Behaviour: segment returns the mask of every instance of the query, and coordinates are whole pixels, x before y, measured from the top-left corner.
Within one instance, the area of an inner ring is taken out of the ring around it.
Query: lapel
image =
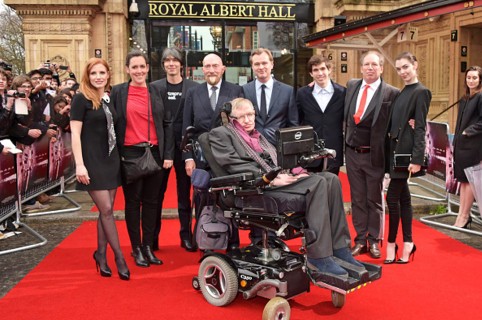
[[[126,118],[127,112],[126,110],[127,106],[127,99],[129,88],[130,80],[122,85],[121,94],[121,111],[125,118]]]
[[[244,90],[245,98],[251,101],[252,102],[254,107],[256,108],[257,112],[259,112],[259,108],[257,104],[257,103],[255,80],[252,81],[244,86]]]
[[[383,105],[386,86],[385,82],[381,78],[381,83],[379,87],[375,93],[368,107],[368,108],[367,112],[371,112],[371,111],[374,107],[375,111],[374,116],[372,122],[372,127],[376,123],[379,114]]]
[[[333,82],[333,81],[330,80],[334,89],[334,92],[332,96],[325,109],[325,113],[331,110],[338,100],[340,97],[341,90],[338,89]],[[313,95],[311,95],[313,98],[314,99]],[[321,109],[320,110],[321,112]]]
[[[313,97],[314,86],[310,87],[306,87],[308,88],[307,93],[305,96],[304,106],[308,108],[310,112],[321,113],[323,113],[314,96]],[[327,105],[327,109],[331,102],[331,100],[330,99],[330,103]]]
[[[346,96],[350,98],[346,101],[345,108],[345,119],[348,120],[348,117],[353,115],[356,108],[356,103],[358,92],[362,83],[362,82],[363,81],[360,79],[353,81],[353,85],[349,85],[348,87],[348,91]]]
[[[275,105],[276,106],[277,105],[277,101],[280,96],[281,92],[280,83],[276,80],[274,80],[273,83],[273,87],[272,91],[271,98],[268,110],[268,115],[273,113],[275,111],[272,111]]]

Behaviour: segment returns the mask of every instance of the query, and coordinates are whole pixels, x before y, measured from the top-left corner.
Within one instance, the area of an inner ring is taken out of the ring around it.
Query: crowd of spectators
[[[27,146],[32,144],[45,136],[55,140],[60,131],[70,131],[70,103],[79,86],[74,75],[69,66],[62,66],[48,61],[25,74],[13,74],[11,65],[4,61],[0,60],[0,97],[2,104],[0,111],[0,140],[9,139],[14,143],[20,143]],[[25,212],[47,209],[51,197],[46,194],[42,194],[33,199],[27,201],[24,208]],[[0,144],[0,152],[7,154],[9,149]],[[63,78],[58,75],[64,69]]]

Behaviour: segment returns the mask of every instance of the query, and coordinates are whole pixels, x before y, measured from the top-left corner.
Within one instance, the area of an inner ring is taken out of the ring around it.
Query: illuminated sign
[[[200,19],[237,19],[260,20],[273,20],[296,21],[295,4],[286,3],[282,4],[278,3],[238,2],[210,2],[212,3],[189,1],[149,1],[149,18],[164,18],[191,19],[195,18]]]

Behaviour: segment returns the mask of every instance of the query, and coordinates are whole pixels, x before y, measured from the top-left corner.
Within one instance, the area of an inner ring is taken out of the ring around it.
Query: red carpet
[[[177,208],[177,203],[176,180],[175,171],[171,169],[170,177],[168,181],[168,185],[164,200],[163,207],[165,209],[170,209]],[[350,189],[346,173],[340,172],[339,177],[342,184],[343,198],[345,202],[351,202],[350,193]],[[117,193],[114,205],[114,210],[124,210],[124,206],[125,202],[123,191],[121,187],[119,187]],[[91,211],[98,212],[97,206],[93,206]]]
[[[158,256],[164,260],[164,265],[142,269],[135,266],[129,252],[128,240],[124,222],[118,222],[121,241],[132,275],[130,282],[121,281],[116,274],[111,278],[103,278],[96,274],[92,254],[95,248],[96,239],[95,222],[86,222],[68,237],[10,292],[0,302],[0,311],[14,319],[170,319],[260,319],[266,300],[261,297],[246,301],[239,295],[232,305],[220,308],[209,305],[200,293],[191,288],[191,278],[197,273],[199,254],[186,252],[179,247],[178,232],[179,225],[176,220],[164,221],[161,240],[162,246]],[[479,271],[482,264],[482,252],[454,240],[416,221],[414,227],[415,240],[418,248],[415,261],[405,265],[391,265],[383,267],[383,275],[381,279],[348,295],[345,306],[341,309],[333,308],[329,291],[313,287],[312,291],[290,300],[292,319],[318,319],[322,316],[337,319],[476,319],[480,317],[480,295],[478,291],[482,284],[482,278]],[[110,250],[108,263],[116,270]],[[246,231],[241,238],[246,242]],[[371,260],[366,255],[362,259]],[[300,240],[293,240],[291,244],[296,243]],[[381,259],[375,263],[382,263]]]

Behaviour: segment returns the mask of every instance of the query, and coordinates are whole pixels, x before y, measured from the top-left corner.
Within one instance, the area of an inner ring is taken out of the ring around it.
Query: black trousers
[[[389,212],[389,223],[388,242],[394,243],[396,240],[400,219],[402,223],[403,241],[406,242],[413,242],[412,237],[412,228],[413,210],[411,202],[411,197],[407,179],[391,179],[387,192],[387,204]]]
[[[123,183],[122,185],[125,197],[125,217],[127,229],[132,247],[143,245],[147,245],[152,246],[159,204],[159,194],[162,171],[158,172],[128,184]],[[142,147],[125,146],[123,152],[123,156],[128,159],[137,158],[141,156],[146,148]],[[150,149],[154,157],[160,166],[162,166],[157,146]]]
[[[188,240],[192,241],[192,214],[190,193],[191,187],[190,177],[186,173],[184,160],[182,158],[182,151],[177,148],[176,147],[174,155],[174,168],[176,175],[177,194],[178,204],[178,212],[180,224],[180,238],[183,240]],[[168,183],[169,176],[171,169],[163,169],[160,186],[159,201],[158,213],[156,220],[156,225],[154,233],[154,246],[158,244],[159,235],[162,224],[162,210],[163,202]]]

